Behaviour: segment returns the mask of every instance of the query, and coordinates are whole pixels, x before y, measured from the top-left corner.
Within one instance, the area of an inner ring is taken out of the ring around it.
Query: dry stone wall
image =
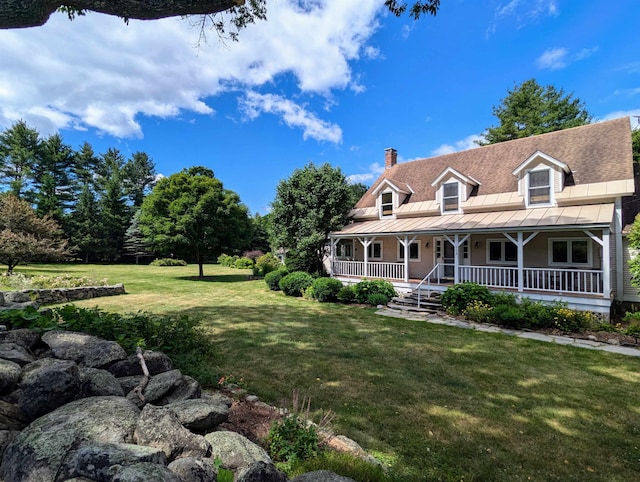
[[[124,286],[122,283],[110,286],[91,286],[72,288],[38,289],[33,289],[14,291],[0,292],[0,310],[7,309],[21,308],[29,305],[33,305],[37,306],[42,305],[62,303],[93,298],[126,294]]]

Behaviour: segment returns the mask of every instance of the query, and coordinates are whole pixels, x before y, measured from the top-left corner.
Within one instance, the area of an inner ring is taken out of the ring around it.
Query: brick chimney
[[[386,149],[385,150],[385,169],[389,169],[397,164],[397,150],[393,148],[388,148]]]

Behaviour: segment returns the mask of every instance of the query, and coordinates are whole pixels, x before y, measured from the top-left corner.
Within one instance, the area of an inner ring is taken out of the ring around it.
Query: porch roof
[[[514,232],[519,231],[567,229],[568,227],[577,228],[605,228],[610,226],[613,220],[614,203],[602,204],[544,208],[491,212],[431,216],[416,218],[405,218],[390,220],[376,220],[352,223],[344,227],[341,231],[331,233],[330,237],[351,237],[369,235],[429,234],[509,231]]]

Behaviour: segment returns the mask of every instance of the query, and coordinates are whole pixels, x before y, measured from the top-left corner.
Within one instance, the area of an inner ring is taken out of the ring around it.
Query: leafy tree
[[[23,0],[19,2],[12,0],[0,0],[0,28],[22,28],[43,25],[56,9],[66,12],[71,19],[88,11],[93,11],[129,19],[149,20],[175,16],[197,15],[202,19],[211,21],[215,29],[221,34],[225,34],[225,22],[212,16],[225,11],[231,18],[231,27],[235,29],[228,34],[235,41],[239,30],[256,21],[266,19],[266,0],[148,0],[144,1],[116,0],[107,1],[97,0]],[[385,0],[385,5],[394,15],[399,16],[407,12],[412,18],[417,19],[424,14],[436,15],[441,0],[431,0],[415,1],[410,7],[405,1]]]
[[[633,161],[636,163],[640,163],[640,128],[638,127],[632,131],[632,141]]]
[[[264,253],[271,251],[270,235],[271,229],[271,214],[269,214],[262,216],[258,212],[251,219],[251,239],[249,243],[249,248],[252,250],[261,251]]]
[[[28,127],[25,121],[20,120],[4,131],[0,133],[0,184],[4,184],[16,197],[31,197],[32,166],[38,165],[41,147],[40,136],[36,130]]]
[[[272,204],[272,231],[276,245],[287,250],[287,265],[290,270],[303,270],[311,273],[322,272],[324,259],[329,233],[341,228],[347,222],[347,215],[351,208],[352,195],[345,176],[339,168],[334,168],[326,163],[318,167],[309,162],[304,168],[295,170],[289,179],[281,181],[277,187],[276,197]]]
[[[28,202],[19,198],[12,193],[5,193],[0,196],[0,263],[7,265],[7,275],[11,275],[15,266],[22,262],[29,261],[54,260],[63,258],[69,254],[66,241],[60,237],[60,230],[58,224],[50,217],[39,218]]]
[[[166,254],[175,254],[181,257],[195,259],[199,266],[199,277],[204,277],[203,264],[209,259],[216,259],[220,254],[239,251],[247,244],[250,228],[247,210],[236,193],[223,188],[222,182],[214,177],[213,171],[204,167],[192,167],[158,181],[151,192],[142,203],[139,221],[140,228],[153,247]]]
[[[584,125],[589,123],[592,118],[586,109],[583,102],[576,98],[572,98],[572,94],[565,94],[563,89],[557,90],[554,86],[550,85],[543,87],[538,84],[534,78],[514,87],[498,106],[493,106],[493,114],[499,119],[499,125],[487,128],[484,141],[480,141],[479,145],[486,145]]]
[[[351,194],[352,208],[361,198],[368,190],[370,188],[363,183],[355,183],[349,185],[349,189]]]

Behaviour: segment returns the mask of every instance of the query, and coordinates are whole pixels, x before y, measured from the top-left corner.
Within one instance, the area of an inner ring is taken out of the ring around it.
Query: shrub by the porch
[[[397,294],[392,284],[387,280],[364,280],[358,283],[354,287],[354,298],[357,303],[369,303],[369,297],[373,294],[379,294],[387,296],[387,302]]]
[[[332,302],[337,300],[337,295],[343,287],[342,282],[334,278],[328,278],[324,277],[322,278],[318,278],[313,281],[313,294],[314,298],[321,302]]]
[[[308,273],[301,271],[295,271],[285,276],[280,280],[279,285],[280,289],[288,296],[294,296],[298,297],[302,296],[305,290],[313,284],[313,277]]]
[[[493,305],[493,298],[491,293],[487,287],[474,283],[468,282],[464,282],[449,288],[442,294],[441,299],[442,304],[445,310],[452,314],[461,314],[467,307],[471,303],[475,301],[480,301],[487,304]]]
[[[343,303],[350,303],[354,301],[355,295],[353,286],[349,285],[341,288],[337,294],[337,300]]]
[[[272,291],[279,291],[280,288],[279,284],[281,279],[285,276],[289,274],[288,270],[286,268],[282,268],[277,270],[269,272],[265,276],[265,282]]]

